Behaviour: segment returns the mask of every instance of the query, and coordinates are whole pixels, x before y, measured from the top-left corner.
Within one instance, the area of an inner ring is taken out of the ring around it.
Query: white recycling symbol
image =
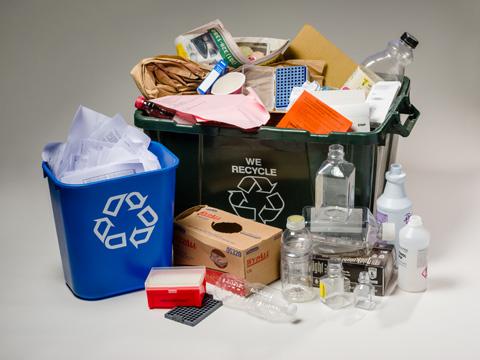
[[[280,214],[283,210],[285,205],[283,198],[278,192],[274,192],[274,191],[278,183],[272,183],[267,177],[251,176],[244,176],[237,185],[237,189],[228,191],[229,193],[229,202],[232,208],[238,216],[246,217],[258,221],[265,223],[274,221]],[[248,197],[254,193],[264,195],[264,203],[259,211]]]
[[[158,220],[158,216],[150,205],[144,206],[148,196],[144,196],[138,192],[132,192],[123,194],[112,196],[107,200],[102,212],[105,216],[94,220],[95,224],[93,231],[99,240],[109,249],[117,249],[127,246],[127,238],[130,243],[138,249],[139,245],[143,244],[148,242]],[[129,236],[124,232],[111,234],[111,231],[115,226],[111,219],[117,216],[124,203],[128,206],[128,211],[139,210],[135,216],[142,222],[145,227],[137,229],[137,227],[134,228]]]

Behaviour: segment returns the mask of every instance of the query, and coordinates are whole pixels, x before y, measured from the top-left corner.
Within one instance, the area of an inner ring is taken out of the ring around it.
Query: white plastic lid
[[[246,78],[244,74],[239,72],[231,72],[224,75],[217,80],[213,85],[211,91],[212,95],[225,95],[234,93],[238,93],[241,89],[245,82]]]
[[[395,239],[396,234],[395,231],[395,224],[393,223],[382,223],[382,240],[389,241],[394,241]]]
[[[408,226],[419,227],[423,226],[423,222],[421,217],[417,215],[413,215],[409,218],[408,225]]]
[[[180,267],[160,267],[152,268],[145,282],[145,288],[167,288],[190,287],[196,287],[201,285],[205,279],[206,270],[205,266],[184,266]]]
[[[305,220],[303,216],[297,215],[292,215],[287,218],[287,223],[286,225],[287,229],[292,230],[300,230],[304,228],[305,226]]]

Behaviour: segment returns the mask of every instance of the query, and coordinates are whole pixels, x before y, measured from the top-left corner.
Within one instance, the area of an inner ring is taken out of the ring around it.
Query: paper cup
[[[238,94],[242,93],[242,89],[246,79],[245,75],[239,72],[230,72],[219,78],[213,85],[211,89],[211,94],[216,95]]]

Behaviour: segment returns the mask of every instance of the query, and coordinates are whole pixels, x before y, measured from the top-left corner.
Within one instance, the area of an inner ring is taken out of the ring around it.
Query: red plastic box
[[[184,266],[178,267],[152,268],[145,282],[145,287],[149,309],[158,308],[172,308],[178,306],[190,306],[201,307],[204,295],[206,291],[206,268],[203,266]]]

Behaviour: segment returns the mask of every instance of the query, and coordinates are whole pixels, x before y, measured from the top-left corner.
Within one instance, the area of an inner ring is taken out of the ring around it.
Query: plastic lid
[[[409,220],[408,223],[409,226],[418,227],[419,227],[423,226],[423,222],[421,217],[417,215],[412,215]]]
[[[297,215],[292,215],[287,218],[287,223],[286,225],[287,229],[292,230],[300,230],[304,228],[305,226],[305,220],[303,216]]]
[[[403,170],[401,165],[397,163],[393,164],[391,164],[389,171],[386,172],[385,177],[387,181],[394,182],[402,182],[406,179],[406,174]]]
[[[146,288],[167,288],[190,287],[195,287],[199,286],[203,283],[206,273],[206,266],[181,266],[179,267],[152,268],[146,280],[145,285]]]
[[[382,226],[382,240],[389,241],[394,241],[395,239],[396,234],[395,231],[395,224],[393,223],[383,223]]]
[[[135,108],[140,109],[144,108],[143,107],[143,106],[145,99],[143,96],[138,96],[136,100],[135,101]]]
[[[407,32],[404,32],[401,37],[400,39],[408,45],[413,49],[415,49],[417,46],[419,42],[414,36]]]

